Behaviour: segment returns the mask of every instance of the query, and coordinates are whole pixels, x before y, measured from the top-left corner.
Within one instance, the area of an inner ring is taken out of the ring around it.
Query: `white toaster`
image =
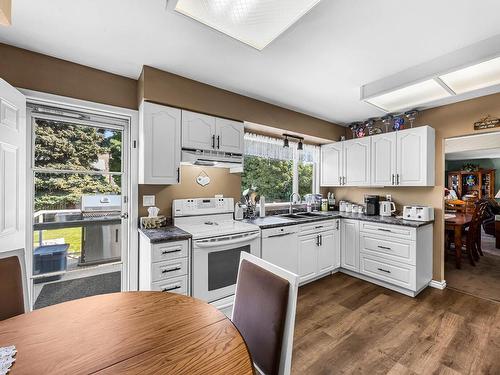
[[[432,207],[419,206],[413,205],[415,206],[404,206],[403,211],[403,220],[426,221],[430,221],[434,220],[434,208]]]

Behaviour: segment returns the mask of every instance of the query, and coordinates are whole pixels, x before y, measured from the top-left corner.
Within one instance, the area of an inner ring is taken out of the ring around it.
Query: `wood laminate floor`
[[[396,374],[500,374],[500,304],[448,289],[442,291],[428,287],[414,299],[343,274],[338,273],[300,288],[298,301],[294,343],[292,374]]]

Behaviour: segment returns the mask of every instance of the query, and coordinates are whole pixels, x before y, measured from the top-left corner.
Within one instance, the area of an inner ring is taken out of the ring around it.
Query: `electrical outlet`
[[[386,196],[386,200],[388,201],[392,201],[392,195],[391,194],[387,194]]]
[[[144,207],[148,207],[155,206],[155,195],[144,195],[143,198],[143,205]]]

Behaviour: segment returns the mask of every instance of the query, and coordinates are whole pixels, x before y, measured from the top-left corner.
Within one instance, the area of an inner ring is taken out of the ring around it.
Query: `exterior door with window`
[[[121,291],[126,282],[127,268],[128,230],[126,209],[128,181],[127,177],[128,119],[112,117],[105,114],[34,104],[30,104],[30,116],[32,128],[32,163],[33,199],[32,258],[33,304],[35,309],[70,300],[94,295]]]

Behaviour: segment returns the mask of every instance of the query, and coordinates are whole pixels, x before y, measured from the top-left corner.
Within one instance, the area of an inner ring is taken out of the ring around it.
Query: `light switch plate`
[[[155,195],[144,195],[143,198],[143,206],[146,207],[155,206]]]

